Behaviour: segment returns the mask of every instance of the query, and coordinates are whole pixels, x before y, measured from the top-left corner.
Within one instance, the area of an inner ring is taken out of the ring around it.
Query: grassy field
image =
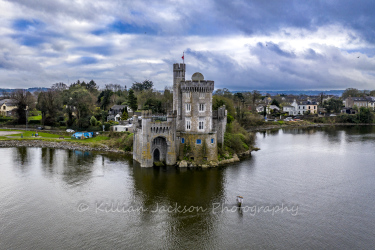
[[[10,130],[13,131],[21,132],[18,134],[9,135],[9,137],[21,137],[21,133],[22,134],[24,138],[30,137],[31,138],[35,138],[33,135],[35,135],[35,131],[30,131],[14,130]],[[44,138],[58,138],[63,136],[55,134],[45,132],[41,132],[37,131],[38,135],[36,138],[41,139]],[[64,136],[64,138],[70,138],[70,136]]]
[[[37,115],[39,116],[32,116],[28,117],[28,121],[34,120],[38,120],[38,121],[42,119],[42,115]]]
[[[71,139],[71,135],[66,135],[62,136],[62,135],[45,132],[43,132],[37,131],[39,137],[35,137],[35,131],[29,131],[9,129],[0,129],[0,131],[18,132],[20,133],[12,134],[13,135],[0,136],[0,140],[37,140],[56,141],[60,141],[62,140],[58,138],[64,137],[64,140],[69,142],[82,144],[94,147],[96,146],[100,146],[104,144],[106,145],[110,142],[110,138],[107,136],[101,135],[91,138],[82,140],[78,139]],[[23,135],[22,139],[21,135]]]

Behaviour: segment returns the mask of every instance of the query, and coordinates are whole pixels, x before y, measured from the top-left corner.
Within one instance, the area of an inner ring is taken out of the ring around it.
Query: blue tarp
[[[83,136],[85,139],[93,137],[93,134],[95,133],[91,132],[77,132],[75,133],[71,136],[77,139],[82,139]]]

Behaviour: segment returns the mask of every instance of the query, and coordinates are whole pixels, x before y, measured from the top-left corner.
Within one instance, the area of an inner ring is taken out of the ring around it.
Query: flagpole
[[[183,53],[183,57],[182,55],[183,63],[184,65],[184,51]]]

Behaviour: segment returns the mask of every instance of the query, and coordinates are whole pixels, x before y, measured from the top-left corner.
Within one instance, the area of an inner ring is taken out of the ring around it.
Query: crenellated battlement
[[[181,91],[184,92],[204,92],[208,93],[209,92],[213,92],[214,88],[214,81],[207,81],[203,80],[205,81],[185,81],[181,83]]]
[[[185,71],[186,67],[187,66],[183,63],[177,63],[173,64],[173,70],[181,70]]]

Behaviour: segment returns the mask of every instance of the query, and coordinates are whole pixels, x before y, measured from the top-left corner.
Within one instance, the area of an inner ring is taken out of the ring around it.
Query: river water
[[[375,139],[375,128],[367,126],[353,127],[286,129],[257,133],[256,145],[261,149],[240,163],[214,169],[177,169],[172,167],[144,169],[134,165],[130,159],[124,156],[107,155],[46,148],[0,148],[0,249],[107,249],[111,248],[174,249],[299,249],[304,248],[323,249],[371,249],[375,244],[375,169],[374,165]],[[237,209],[235,199],[238,194],[245,198],[241,209]]]

